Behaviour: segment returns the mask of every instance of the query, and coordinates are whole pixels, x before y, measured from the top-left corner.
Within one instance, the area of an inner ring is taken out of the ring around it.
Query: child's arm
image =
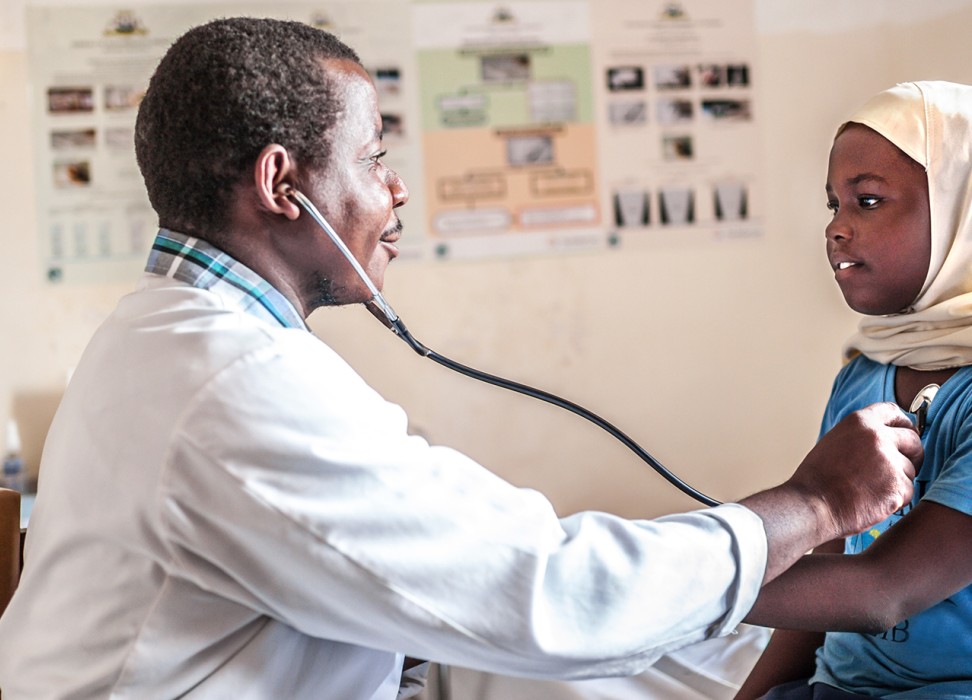
[[[756,699],[776,685],[813,675],[815,649],[823,643],[823,630],[878,632],[891,628],[901,620],[924,610],[972,583],[972,558],[967,545],[972,537],[972,517],[951,508],[931,502],[921,502],[914,510],[883,534],[863,553],[844,556],[839,542],[829,543],[797,562],[792,568],[764,587],[746,622],[778,628],[765,652],[736,696],[736,700]]]
[[[760,698],[772,688],[790,681],[809,678],[815,672],[815,652],[823,643],[825,635],[823,632],[814,632],[779,629],[774,632],[769,643],[736,695],[733,700],[754,700]]]
[[[824,642],[824,632],[780,629],[774,631],[769,643],[733,700],[753,700],[759,698],[775,686],[791,681],[810,677],[815,671],[815,652]],[[844,549],[844,540],[834,540],[816,548],[813,553],[842,553]]]
[[[757,625],[800,630],[838,630],[877,633],[890,628],[901,620],[924,610],[972,583],[972,555],[967,545],[972,539],[972,517],[951,508],[923,500],[911,512],[883,534],[863,552],[857,555],[813,554],[804,557],[785,573],[763,588],[746,621]]]

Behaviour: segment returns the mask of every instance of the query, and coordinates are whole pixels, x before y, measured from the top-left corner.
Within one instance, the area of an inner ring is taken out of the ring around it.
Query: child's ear
[[[300,214],[300,208],[290,198],[296,171],[295,165],[287,150],[279,144],[270,144],[263,149],[257,158],[254,167],[254,182],[261,207],[269,213],[284,216],[290,220],[296,220]]]

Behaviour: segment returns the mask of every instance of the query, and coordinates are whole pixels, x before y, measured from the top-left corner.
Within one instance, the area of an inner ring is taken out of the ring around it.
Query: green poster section
[[[456,50],[427,50],[419,52],[417,57],[419,73],[423,131],[457,128],[500,128],[522,126],[538,123],[535,106],[531,102],[531,96],[572,101],[572,108],[553,113],[573,117],[562,121],[577,123],[591,123],[594,118],[591,78],[592,72],[589,46],[585,44],[529,47],[476,48]],[[496,78],[488,77],[491,69]]]

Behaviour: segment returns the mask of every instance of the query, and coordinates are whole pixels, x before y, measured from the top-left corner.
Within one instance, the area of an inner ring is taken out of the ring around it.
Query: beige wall
[[[387,280],[386,295],[420,341],[459,361],[560,393],[611,420],[697,487],[720,499],[733,499],[784,478],[811,446],[839,357],[839,346],[855,325],[830,277],[823,252],[825,162],[830,139],[840,116],[872,93],[903,79],[946,79],[972,83],[972,51],[965,35],[972,24],[972,0],[937,0],[929,4],[903,0],[760,0],[757,4],[759,57],[753,75],[759,90],[757,114],[764,132],[765,185],[766,235],[760,239],[727,243],[663,244],[651,250],[498,261],[394,265]],[[311,325],[384,394],[408,409],[415,428],[433,440],[461,448],[514,483],[543,489],[562,513],[597,507],[630,516],[652,515],[693,505],[597,429],[562,411],[455,375],[415,355],[359,308],[317,311]],[[46,421],[89,336],[128,286],[52,287],[41,280],[30,148],[26,57],[16,30],[7,28],[7,50],[0,53],[0,210],[2,216],[4,292],[0,321],[6,341],[0,350],[0,422],[12,413],[21,421],[28,460],[35,471]]]

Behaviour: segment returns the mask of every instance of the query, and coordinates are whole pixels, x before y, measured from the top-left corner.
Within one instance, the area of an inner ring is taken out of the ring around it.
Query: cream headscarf
[[[888,316],[874,316],[862,318],[858,331],[845,345],[845,357],[849,359],[860,353],[878,362],[929,370],[972,364],[972,86],[938,81],[904,83],[878,94],[845,121],[866,125],[882,135],[925,168],[929,185],[931,232],[931,259],[925,282],[919,295],[908,311]]]

